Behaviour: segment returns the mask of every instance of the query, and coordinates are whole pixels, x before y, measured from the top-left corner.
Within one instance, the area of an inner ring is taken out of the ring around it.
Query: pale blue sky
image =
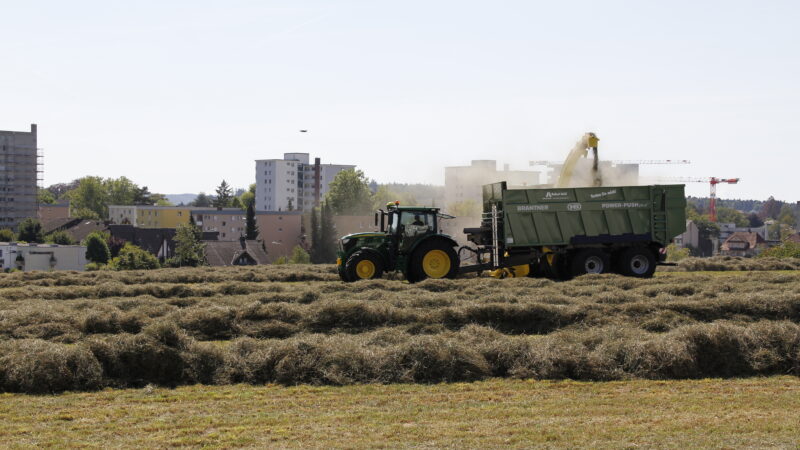
[[[720,197],[800,199],[796,181],[800,156],[800,1],[485,1],[133,1],[0,1],[0,129],[26,130],[32,121],[40,125],[40,146],[45,149],[45,184],[63,182],[85,175],[126,176],[161,193],[210,192],[222,178],[241,188],[254,181],[254,159],[279,157],[286,151],[306,151],[335,163],[354,163],[378,181],[443,183],[443,166],[464,164],[473,159],[497,159],[522,170],[529,160],[561,159],[585,130],[597,132],[603,159],[692,159],[693,165],[649,168],[648,175],[742,177],[741,185],[720,187]],[[707,184],[688,185],[688,193],[707,196]]]

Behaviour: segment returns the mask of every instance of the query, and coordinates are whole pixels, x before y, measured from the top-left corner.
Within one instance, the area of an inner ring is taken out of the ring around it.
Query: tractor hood
[[[340,238],[343,243],[348,241],[352,239],[357,239],[365,237],[383,237],[387,234],[380,232],[363,232],[359,233],[354,233],[346,235]]]

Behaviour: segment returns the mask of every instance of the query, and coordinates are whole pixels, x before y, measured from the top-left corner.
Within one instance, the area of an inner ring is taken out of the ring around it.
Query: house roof
[[[80,221],[80,219],[72,218],[54,218],[47,220],[42,220],[42,230],[44,234],[48,234],[52,232],[65,229],[75,225]]]
[[[231,241],[203,241],[205,247],[206,259],[209,265],[214,266],[226,266],[235,265],[235,261],[244,254],[246,254],[260,265],[267,264],[267,253],[259,242],[255,240],[240,240]]]
[[[729,244],[735,242],[743,242],[747,244],[746,248],[751,249],[756,248],[758,244],[762,244],[767,242],[757,233],[753,232],[734,232],[724,242],[721,247],[722,250],[730,250]]]
[[[800,244],[800,232],[796,233],[795,233],[787,237],[785,241],[787,242],[791,242]]]
[[[76,241],[81,242],[91,233],[97,231],[107,231],[107,226],[104,222],[93,220],[81,220],[76,224],[65,229],[65,231],[73,237]]]

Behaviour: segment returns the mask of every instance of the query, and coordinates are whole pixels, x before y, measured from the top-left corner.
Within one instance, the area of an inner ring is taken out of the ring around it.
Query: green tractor
[[[375,226],[379,226],[380,232],[354,233],[340,238],[337,254],[337,262],[338,272],[342,280],[349,282],[365,279],[381,278],[384,272],[401,271],[409,282],[416,282],[428,278],[455,278],[459,273],[460,260],[456,250],[457,244],[451,237],[440,232],[439,220],[453,217],[439,212],[438,208],[400,206],[398,202],[387,204],[387,211],[379,210],[375,215]]]

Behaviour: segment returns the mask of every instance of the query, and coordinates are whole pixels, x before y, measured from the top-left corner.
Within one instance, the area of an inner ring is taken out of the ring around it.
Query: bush
[[[290,264],[310,264],[310,255],[303,248],[299,246],[295,246],[293,249],[292,254],[288,262]]]
[[[105,238],[101,233],[93,232],[86,237],[83,244],[87,246],[86,255],[87,260],[99,264],[107,264],[111,258],[110,251],[106,242]]]
[[[12,242],[17,240],[16,238],[16,234],[9,228],[4,228],[0,229],[0,242]]]
[[[70,235],[64,231],[55,231],[46,236],[46,241],[49,243],[61,245],[72,245],[76,244],[75,238],[74,240],[71,235]]]
[[[120,251],[119,256],[111,260],[110,267],[115,270],[147,270],[158,269],[160,266],[158,259],[148,252],[130,243],[126,243]]]
[[[800,243],[786,241],[780,245],[765,250],[758,255],[759,258],[795,258],[800,259]]]

